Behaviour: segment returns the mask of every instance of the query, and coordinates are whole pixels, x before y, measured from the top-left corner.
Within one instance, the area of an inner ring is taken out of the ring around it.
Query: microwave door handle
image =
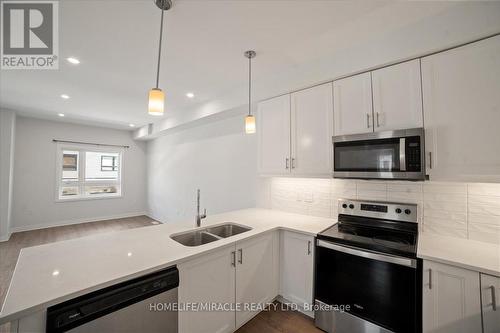
[[[406,139],[404,138],[400,138],[399,149],[400,170],[401,171],[406,171]]]

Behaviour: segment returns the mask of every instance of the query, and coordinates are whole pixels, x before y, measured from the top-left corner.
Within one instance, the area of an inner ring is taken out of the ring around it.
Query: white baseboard
[[[0,237],[0,242],[8,241],[10,239],[11,233],[11,232],[6,233],[8,234],[2,235]]]
[[[47,223],[43,223],[32,225],[21,226],[15,227],[10,228],[10,233],[34,230],[55,227],[64,226],[83,223],[96,222],[106,220],[124,218],[139,216],[144,215],[148,215],[147,212],[142,211],[140,212],[135,212],[105,216],[67,220]]]

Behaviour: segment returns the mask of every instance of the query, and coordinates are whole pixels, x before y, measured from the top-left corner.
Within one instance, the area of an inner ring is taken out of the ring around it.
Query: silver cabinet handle
[[[491,292],[492,302],[492,307],[493,311],[496,311],[497,309],[496,300],[495,289],[495,285],[494,287],[493,285],[489,287]]]
[[[370,116],[367,112],[366,116],[367,118],[367,128],[370,128]]]
[[[291,168],[294,169],[295,167],[295,158],[291,158]]]
[[[432,164],[433,166],[432,159],[432,152],[429,152],[429,169],[432,169]]]
[[[232,267],[236,267],[236,255],[235,251],[232,251],[231,254],[231,265]]]
[[[289,158],[286,158],[285,167],[287,169],[289,169]]]
[[[379,112],[377,112],[376,115],[376,121],[377,127],[380,127],[379,120]]]
[[[428,270],[428,274],[429,284],[428,282],[429,290],[433,289],[432,288],[432,269],[430,269]]]
[[[238,263],[241,264],[243,263],[243,256],[242,252],[243,253],[242,249],[240,249],[238,250],[239,256]]]
[[[308,245],[307,252],[308,255],[311,255],[311,245],[312,245],[311,241],[308,241]]]

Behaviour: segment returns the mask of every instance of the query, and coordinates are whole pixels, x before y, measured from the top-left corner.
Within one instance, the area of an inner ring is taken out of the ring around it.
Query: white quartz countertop
[[[419,233],[418,254],[419,258],[430,260],[460,267],[496,276],[500,276],[500,246],[498,245],[472,240],[434,235],[424,233]]]
[[[336,220],[263,209],[247,209],[209,216],[202,223],[202,227],[228,222],[232,222],[252,227],[252,230],[224,239],[196,247],[183,246],[170,238],[171,234],[193,229],[194,221],[183,223],[168,223],[155,226],[102,234],[31,247],[22,249],[18,260],[0,316],[0,324],[43,310],[50,306],[90,292],[191,259],[197,256],[271,230],[284,229],[314,235],[334,224]]]

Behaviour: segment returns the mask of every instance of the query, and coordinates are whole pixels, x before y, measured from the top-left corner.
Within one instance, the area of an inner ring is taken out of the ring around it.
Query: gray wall
[[[16,127],[13,208],[11,229],[15,231],[31,229],[111,218],[143,214],[146,210],[146,146],[144,142],[133,141],[131,132],[127,131],[49,121],[23,117],[18,117]],[[115,198],[62,202],[55,202],[56,184],[56,145],[51,141],[55,138],[65,140],[124,145],[131,145],[124,151],[122,180],[123,188],[123,197]]]
[[[200,187],[202,194],[202,208],[206,208],[210,214],[250,207],[255,207],[256,197],[256,146],[257,136],[244,134],[244,115],[238,115],[232,117],[193,127],[160,137],[148,142],[147,158],[148,162],[148,202],[150,215],[163,222],[194,221],[196,197],[196,189]]]
[[[16,115],[13,111],[4,110],[0,110],[0,241],[6,240],[10,235],[11,218],[12,214],[13,172],[15,135]]]

